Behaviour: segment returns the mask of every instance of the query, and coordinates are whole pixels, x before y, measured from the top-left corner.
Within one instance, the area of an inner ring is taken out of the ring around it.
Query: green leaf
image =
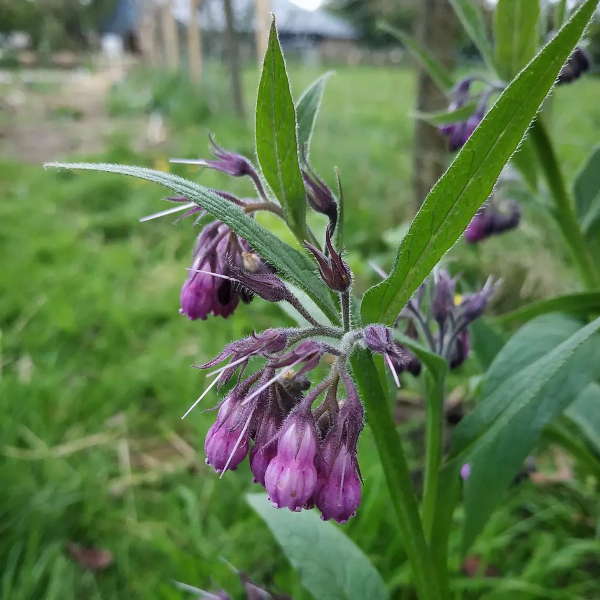
[[[330,523],[322,521],[314,511],[304,511],[296,513],[272,507],[263,493],[247,494],[247,500],[250,505],[266,523],[292,565],[298,572],[303,585],[318,600],[384,600],[388,598],[388,593],[380,575],[368,558],[342,530]]]
[[[487,369],[491,364],[505,343],[505,340],[501,333],[491,324],[489,318],[481,318],[474,321],[469,327],[473,350],[483,369]]]
[[[210,190],[193,182],[172,174],[141,167],[98,163],[48,163],[44,166],[53,167],[108,172],[131,176],[160,184],[178,194],[184,196],[197,203],[214,217],[228,225],[233,230],[249,242],[255,251],[278,271],[280,275],[305,291],[329,318],[335,322],[339,321],[338,310],[332,300],[329,291],[316,275],[313,263],[308,257],[283,242],[246,214],[238,207]]]
[[[450,167],[431,190],[412,223],[408,234],[400,245],[393,267],[387,279],[367,291],[361,307],[364,323],[377,322],[392,323],[413,293],[444,254],[460,236],[479,207],[489,195],[502,169],[518,145],[555,81],[559,71],[576,44],[598,4],[598,0],[586,0],[561,30],[503,92],[481,123],[456,157]]]
[[[498,73],[504,80],[509,80],[517,74],[521,69],[534,55],[537,49],[538,37],[538,21],[540,14],[540,5],[539,0],[499,0],[495,10],[494,28],[495,46],[495,62]]]
[[[592,313],[600,313],[600,292],[581,292],[534,302],[510,312],[496,317],[494,321],[503,325],[510,323],[526,321],[540,315],[555,312],[562,312],[571,314],[586,315]]]
[[[578,218],[584,232],[588,234],[593,230],[600,220],[600,146],[597,146],[592,152],[581,170],[576,177],[574,184],[574,193]]]
[[[576,320],[557,314],[541,317],[527,324],[501,350],[486,375],[481,400],[474,411],[463,420],[454,432],[452,456],[460,455],[462,461],[471,464],[471,473],[465,484],[465,522],[463,536],[464,550],[468,547],[480,531],[528,454],[533,450],[543,428],[561,414],[566,408],[595,377],[600,356],[600,336],[595,335],[600,327],[600,318],[581,328]]]
[[[533,193],[536,193],[538,188],[538,161],[537,154],[533,145],[529,137],[525,137],[511,158],[511,162],[521,174],[525,182]]]
[[[296,104],[296,111],[298,127],[298,145],[299,149],[304,151],[308,157],[310,143],[315,123],[323,96],[325,85],[333,72],[327,72],[320,77],[315,81],[305,90]]]
[[[288,224],[300,242],[306,240],[306,202],[304,185],[299,165],[296,129],[296,115],[289,84],[283,55],[281,49],[274,20],[273,19],[259,85],[256,112],[256,151],[263,175],[275,195],[281,203]]]
[[[588,385],[577,397],[573,403],[569,406],[565,412],[565,416],[576,425],[594,449],[596,453],[600,456],[600,383],[594,382]]]
[[[474,113],[477,108],[477,102],[470,102],[452,111],[444,111],[424,113],[420,112],[415,113],[416,117],[436,126],[446,125],[466,120]]]
[[[435,58],[415,39],[409,34],[386,23],[379,23],[380,29],[388,33],[400,41],[413,57],[429,75],[433,81],[442,92],[448,92],[452,89],[454,82],[447,69]]]
[[[492,48],[489,40],[482,12],[478,6],[470,0],[449,0],[457,16],[466,32],[479,50],[484,60],[490,69],[494,71],[494,65]]]

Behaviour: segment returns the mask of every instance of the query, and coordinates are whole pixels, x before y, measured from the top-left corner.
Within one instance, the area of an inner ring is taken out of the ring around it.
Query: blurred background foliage
[[[0,251],[4,259],[0,281],[1,366],[0,523],[0,597],[10,599],[183,598],[173,579],[212,590],[224,588],[240,598],[240,585],[228,562],[251,575],[254,580],[299,599],[308,597],[265,526],[247,507],[243,493],[256,490],[246,465],[219,480],[203,463],[201,442],[213,416],[197,409],[184,423],[179,418],[204,387],[203,375],[191,367],[216,354],[225,343],[270,325],[291,323],[278,308],[256,300],[230,318],[191,323],[177,314],[179,288],[184,279],[197,226],[168,218],[140,225],[137,219],[164,207],[162,189],[117,176],[43,171],[43,160],[68,159],[133,163],[169,170],[168,157],[207,157],[207,134],[212,131],[222,146],[251,156],[253,149],[252,119],[240,120],[232,108],[227,71],[221,62],[207,58],[202,83],[194,85],[184,74],[129,64],[109,76],[97,65],[81,78],[29,77],[18,71],[0,79],[0,188]],[[311,154],[314,167],[332,185],[334,165],[339,167],[346,196],[346,246],[360,290],[376,280],[368,260],[387,266],[415,206],[410,191],[416,74],[406,60],[399,65],[339,64],[328,84]],[[454,539],[456,588],[464,599],[597,598],[600,545],[595,481],[571,473],[562,479],[521,477],[463,564]],[[526,197],[522,228],[474,247],[459,243],[447,260],[473,287],[490,273],[504,281],[491,312],[504,312],[525,302],[575,289],[575,276],[554,242],[558,233],[540,208],[543,198]],[[381,571],[396,598],[410,598],[408,569],[402,566],[402,541],[397,536],[369,430],[360,443],[365,498],[357,517],[343,527]],[[600,80],[590,77],[556,90],[552,107],[560,160],[572,178],[596,141],[600,125]],[[0,2],[0,26],[29,30],[34,44],[44,44],[53,26],[39,21],[57,7],[57,48],[85,48],[79,36],[102,18],[111,3],[9,2]],[[417,480],[421,453],[422,405],[418,381],[408,379],[398,402],[397,417],[410,449]],[[383,43],[373,24],[383,15],[399,25],[411,25],[410,2],[391,16],[376,4],[348,2],[336,6],[354,17],[366,40]],[[479,366],[473,357],[452,380],[452,396],[459,405],[468,403],[478,383]],[[180,165],[174,171],[207,184],[248,195],[248,183]],[[103,571],[75,558],[69,544],[110,551],[111,561]],[[290,61],[295,98],[325,67]],[[540,473],[561,471],[565,458],[548,447],[536,460]],[[259,71],[248,61],[241,72],[248,109],[253,103]],[[266,217],[265,224],[285,236],[280,222]],[[212,394],[203,408],[213,407],[218,397]],[[73,8],[71,25],[62,11]]]

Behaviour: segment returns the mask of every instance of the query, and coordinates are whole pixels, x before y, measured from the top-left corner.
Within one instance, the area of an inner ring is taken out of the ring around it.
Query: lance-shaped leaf
[[[555,81],[562,66],[577,43],[598,4],[598,0],[586,0],[557,34],[507,87],[424,201],[398,251],[394,265],[387,279],[366,292],[361,309],[365,323],[378,322],[392,323],[407,301],[438,261],[460,236],[480,206],[490,194],[501,171],[521,140]]]
[[[600,318],[583,327],[574,319],[555,314],[541,317],[522,328],[499,353],[486,375],[481,400],[474,411],[463,420],[454,433],[452,454],[470,465],[470,474],[465,483],[465,520],[463,540],[465,550],[481,530],[492,511],[501,500],[504,492],[520,468],[527,455],[533,450],[543,428],[560,415],[579,394],[597,375],[597,366],[600,361]]]
[[[453,80],[448,71],[437,59],[430,54],[428,50],[409,34],[386,23],[380,23],[378,27],[400,41],[413,57],[429,75],[433,81],[442,92],[449,92],[454,84]]]
[[[600,458],[600,384],[596,382],[592,382],[578,395],[576,399],[568,408],[565,412],[565,416],[577,426]]]
[[[498,74],[506,80],[510,80],[534,55],[537,49],[538,39],[538,21],[540,13],[540,4],[538,0],[499,0],[495,10],[494,26],[495,48],[495,61]]]
[[[214,217],[223,222],[249,242],[253,249],[285,278],[304,290],[334,323],[339,319],[337,310],[326,287],[315,274],[313,264],[308,257],[283,242],[246,214],[238,207],[207,188],[170,173],[139,167],[113,164],[91,163],[49,163],[44,166],[107,172],[131,176],[160,184],[179,195],[197,203]]]
[[[582,169],[576,177],[574,184],[574,193],[578,218],[582,228],[588,234],[595,230],[600,220],[600,147],[596,147],[591,153]]]
[[[303,92],[296,105],[296,110],[298,129],[298,143],[299,149],[305,152],[308,157],[310,143],[316,120],[322,99],[326,82],[333,72],[327,72],[321,76],[315,81]]]
[[[256,151],[263,175],[275,195],[281,204],[287,221],[290,228],[302,243],[306,238],[306,202],[304,185],[299,164],[297,135],[296,130],[296,115],[285,64],[274,21],[273,19],[259,85],[256,110]]]
[[[581,292],[538,301],[526,305],[508,313],[500,315],[493,320],[502,324],[524,322],[540,315],[555,312],[561,312],[580,315],[595,314],[600,314],[600,292]]]
[[[449,0],[464,29],[479,50],[484,60],[490,69],[494,70],[494,64],[492,48],[488,36],[484,19],[480,8],[471,0]]]
[[[267,524],[292,565],[297,571],[304,586],[318,600],[385,600],[389,597],[383,580],[369,559],[341,529],[329,523],[323,522],[314,511],[304,511],[296,513],[271,507],[264,494],[247,494],[247,500],[250,505]]]

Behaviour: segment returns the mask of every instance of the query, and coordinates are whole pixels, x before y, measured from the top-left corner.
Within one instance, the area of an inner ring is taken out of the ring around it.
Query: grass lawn
[[[237,579],[225,561],[296,600],[307,597],[264,525],[245,504],[244,493],[255,490],[246,465],[219,480],[203,463],[202,438],[215,415],[196,410],[184,423],[179,417],[203,389],[203,375],[191,367],[218,352],[225,342],[288,320],[278,309],[259,300],[237,311],[234,318],[192,323],[177,314],[179,292],[196,232],[188,220],[175,225],[168,219],[140,225],[137,218],[163,208],[161,189],[119,176],[45,172],[38,166],[4,158],[0,164],[0,248],[3,258],[0,303],[2,353],[0,479],[5,487],[0,497],[0,597],[12,600],[131,599],[172,599],[186,597],[171,584],[174,579],[208,589],[225,588],[238,594]],[[357,67],[340,70],[329,82],[311,157],[317,169],[332,183],[332,166],[339,166],[346,195],[349,257],[364,286],[374,279],[365,262],[369,257],[388,265],[398,226],[413,212],[410,184],[413,78],[408,70]],[[528,481],[516,487],[473,550],[484,570],[478,576],[458,578],[465,598],[596,598],[600,543],[595,534],[593,489],[574,481],[540,490]],[[534,203],[530,203],[521,232],[494,239],[476,250],[459,245],[451,254],[457,269],[478,280],[488,271],[503,277],[506,283],[496,310],[573,287],[573,274],[548,252],[557,234]],[[252,152],[252,129],[218,108],[227,98],[222,81],[196,122],[172,116],[168,142],[141,152],[132,149],[124,134],[108,138],[105,153],[80,158],[167,167],[168,156],[205,156],[207,131],[214,131],[223,146],[247,153]],[[397,538],[372,440],[368,433],[362,442],[361,464],[365,481],[365,499],[357,517],[344,528],[376,563],[398,598],[404,598],[409,573],[402,566],[402,542]],[[560,143],[559,153],[566,172],[573,175],[596,141],[593,134],[600,129],[600,80],[589,79],[557,91],[554,107]],[[65,550],[69,542],[111,550],[115,563],[102,573],[93,574],[71,560]],[[206,172],[200,181],[245,193],[246,184]],[[317,74],[315,69],[292,69],[297,93]],[[247,105],[253,106],[256,72],[246,73]],[[502,583],[484,575],[485,567],[502,576]],[[410,448],[416,461],[422,450],[417,442]],[[178,172],[194,177],[194,171],[181,166]],[[211,395],[204,407],[213,406],[218,397]],[[280,233],[280,223],[266,222]],[[218,87],[217,73],[209,80]]]

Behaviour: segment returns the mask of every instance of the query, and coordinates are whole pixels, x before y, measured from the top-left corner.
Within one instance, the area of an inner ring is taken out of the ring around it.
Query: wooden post
[[[201,82],[203,65],[202,62],[202,49],[200,23],[198,16],[198,11],[201,4],[200,0],[189,0],[190,12],[188,23],[187,38],[188,67],[190,80],[196,83]]]
[[[416,207],[420,206],[430,189],[444,171],[449,157],[446,140],[435,127],[417,118],[415,125],[413,172],[413,185]],[[455,51],[456,19],[449,0],[420,0],[417,39],[447,68],[451,68]],[[417,112],[430,112],[444,109],[447,101],[426,72],[419,67],[417,86]]]
[[[239,51],[239,46],[231,0],[223,0],[223,5],[225,16],[225,22],[226,26],[225,37],[227,61],[230,73],[231,81],[231,85],[234,107],[239,117],[245,118],[245,108],[243,98],[243,92],[241,74],[241,69]]]
[[[177,70],[179,66],[179,56],[178,33],[177,24],[175,21],[172,10],[172,0],[165,0],[162,5],[161,13],[162,27],[162,33],[166,62],[166,66],[172,70]]]
[[[255,35],[257,58],[260,67],[262,64],[267,47],[271,16],[271,4],[270,0],[255,0]]]
[[[158,62],[158,51],[156,33],[156,8],[152,0],[142,3],[139,31],[140,46],[143,60],[150,65],[156,66]]]

